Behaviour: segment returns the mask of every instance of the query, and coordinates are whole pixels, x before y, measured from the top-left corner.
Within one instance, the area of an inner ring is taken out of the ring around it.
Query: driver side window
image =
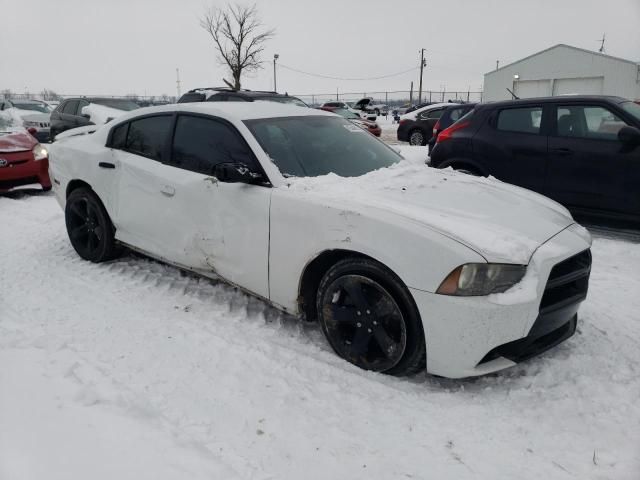
[[[179,168],[207,175],[213,175],[216,164],[242,162],[255,169],[257,163],[250,149],[235,129],[229,125],[214,119],[187,115],[180,115],[177,119],[173,141],[170,165]]]

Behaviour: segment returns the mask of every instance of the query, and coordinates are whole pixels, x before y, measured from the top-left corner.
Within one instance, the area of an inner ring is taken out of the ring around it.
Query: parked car
[[[389,109],[388,105],[385,104],[375,103],[372,97],[364,97],[354,103],[352,108],[368,113],[373,114],[377,116],[384,115],[388,115]]]
[[[342,108],[324,107],[320,107],[321,110],[328,111],[339,115],[348,120],[352,123],[362,128],[377,137],[380,137],[382,131],[380,126],[375,122],[368,120],[364,119],[358,114],[346,109]]]
[[[477,105],[471,112],[439,135],[431,156],[431,165],[440,168],[450,167],[477,175],[491,175],[504,181],[530,189],[553,198],[576,212],[640,221],[640,167],[640,106],[626,99],[615,97],[569,96],[507,101]]]
[[[289,313],[317,321],[336,354],[362,368],[396,375],[409,374],[424,368],[435,374],[454,378],[479,375],[505,368],[554,346],[575,333],[578,305],[586,297],[590,267],[590,235],[576,224],[565,208],[542,196],[496,181],[427,168],[421,163],[407,161],[382,142],[333,113],[268,102],[223,102],[172,105],[128,113],[88,135],[70,136],[51,144],[50,167],[56,198],[64,210],[70,242],[80,257],[96,263],[117,257],[120,245],[128,245],[150,256],[206,276],[223,279]]]
[[[428,143],[429,147],[429,153],[431,152],[438,136],[441,131],[447,128],[457,121],[472,110],[475,107],[476,103],[464,103],[466,104],[454,105],[445,108],[442,114],[433,127],[431,138]]]
[[[239,90],[235,90],[225,87],[216,87],[214,88],[199,88],[193,89],[181,96],[177,103],[210,102],[234,102],[243,101],[248,102],[259,101],[268,101],[280,103],[290,104],[303,107],[308,107],[308,105],[297,97],[270,91],[254,91],[245,89]]]
[[[59,134],[69,129],[95,124],[105,123],[121,115],[126,112],[140,108],[138,104],[130,100],[126,99],[91,97],[83,97],[79,98],[69,98],[62,101],[51,114],[51,126],[50,137],[52,141]]]
[[[321,105],[320,108],[330,111],[333,111],[337,109],[341,109],[346,110],[357,115],[362,118],[366,119],[367,113],[360,110],[354,109],[350,103],[338,101],[332,101],[330,102],[326,102]]]
[[[441,103],[437,104],[431,104],[414,111],[401,116],[400,119],[397,132],[397,140],[407,142],[411,145],[426,146],[433,134],[433,128],[445,109],[454,104],[448,103]]]
[[[9,123],[16,127],[21,127],[33,129],[33,135],[41,142],[48,142],[50,125],[50,115],[51,111],[46,103],[38,100],[30,100],[6,99],[0,101],[0,116],[4,117],[6,123]]]
[[[48,151],[37,140],[34,136],[23,129],[15,128],[0,127],[0,192],[5,192],[17,187],[33,184],[40,184],[43,190],[47,191],[51,189],[51,184],[48,173]]]

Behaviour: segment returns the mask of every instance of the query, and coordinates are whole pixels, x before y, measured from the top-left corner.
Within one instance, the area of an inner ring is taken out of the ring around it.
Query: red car
[[[359,126],[375,136],[380,137],[382,131],[380,126],[375,122],[361,118],[360,116],[348,110],[342,108],[334,107],[326,107],[322,106],[324,107],[319,107],[319,109],[327,111],[338,114],[344,118]]]
[[[51,189],[51,183],[48,173],[48,151],[27,131],[8,130],[0,129],[0,192],[7,191],[17,187],[36,183],[40,184],[43,190],[47,191]]]

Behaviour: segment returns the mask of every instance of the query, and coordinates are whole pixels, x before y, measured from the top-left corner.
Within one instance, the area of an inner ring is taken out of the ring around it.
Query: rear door
[[[64,103],[60,109],[59,114],[59,123],[55,124],[56,134],[75,127],[76,127],[75,116],[78,106],[80,100],[69,100]]]
[[[544,184],[547,156],[547,134],[543,118],[549,108],[541,104],[509,106],[499,109],[491,114],[489,120],[475,136],[473,144],[474,155],[486,168],[490,174],[504,181],[540,192],[544,192]]]
[[[425,140],[428,142],[430,141],[433,135],[433,128],[438,120],[442,115],[446,108],[438,108],[424,111],[420,113],[416,116],[416,120],[422,129],[425,136]]]
[[[611,106],[606,104],[588,103],[568,103],[554,105],[552,134],[549,139],[549,163],[547,177],[549,196],[568,206],[594,210],[604,210],[623,214],[634,213],[635,207],[628,201],[629,189],[627,183],[632,168],[637,168],[637,152],[624,147],[617,137],[618,130],[627,124],[621,117],[614,113]],[[637,184],[632,190],[637,190]]]

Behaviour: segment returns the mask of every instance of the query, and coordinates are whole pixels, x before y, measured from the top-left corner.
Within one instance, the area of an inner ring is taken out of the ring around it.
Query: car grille
[[[526,337],[498,346],[485,355],[478,365],[482,364],[500,357],[504,357],[517,363],[537,355],[562,342],[574,334],[577,324],[577,311],[580,302],[586,298],[592,259],[590,250],[586,250],[557,264],[551,270],[540,305],[538,317]]]
[[[555,265],[551,271],[540,305],[540,313],[543,314],[563,307],[567,305],[579,302],[585,299],[587,294],[589,278],[591,268],[592,258],[590,250],[586,250]]]

